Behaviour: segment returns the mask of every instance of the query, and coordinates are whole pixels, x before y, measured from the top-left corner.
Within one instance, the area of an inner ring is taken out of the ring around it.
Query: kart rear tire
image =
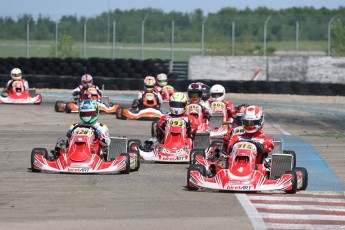
[[[198,190],[198,187],[194,186],[189,180],[190,180],[190,175],[191,171],[197,171],[203,176],[207,175],[206,174],[206,168],[202,165],[197,165],[193,164],[189,166],[187,174],[187,189],[191,191],[195,191]]]
[[[295,151],[289,150],[283,150],[283,154],[287,154],[292,155],[293,159],[293,161],[292,168],[296,167],[296,155]]]
[[[158,120],[156,120],[152,122],[151,127],[151,136],[153,137],[157,137],[157,131],[156,133]]]
[[[71,113],[72,111],[71,107],[70,106],[70,102],[68,102],[66,103],[65,112],[67,113]]]
[[[130,172],[130,158],[129,153],[121,153],[120,156],[125,156],[125,159],[126,169],[122,171],[119,172],[122,174],[129,174]]]
[[[134,150],[130,150],[129,153],[134,153],[136,155],[137,161],[137,166],[131,171],[138,171],[140,167],[140,155],[139,151]]]
[[[301,190],[306,190],[306,189],[308,185],[308,173],[306,169],[307,168],[300,167],[296,167],[292,169],[295,171],[300,171],[302,175],[302,185],[300,189]]]
[[[191,155],[191,161],[192,165],[195,164],[197,164],[196,160],[196,156],[203,156],[201,157],[205,158],[205,149],[196,149],[191,151],[194,153]]]
[[[122,107],[118,107],[116,110],[116,118],[118,119],[125,120],[128,119],[124,116],[123,111],[124,108]]]
[[[128,151],[133,149],[130,148],[132,147],[136,147],[135,148],[139,149],[139,148],[141,145],[141,141],[138,139],[129,139],[127,143],[128,143],[127,146]]]
[[[37,169],[34,168],[34,158],[35,154],[39,154],[43,156],[45,158],[49,157],[48,156],[48,152],[47,149],[43,148],[34,148],[31,153],[31,168],[32,172],[41,172],[41,170]]]
[[[63,106],[64,107],[65,106],[65,102],[63,101],[56,101],[55,106],[55,112],[64,112]]]
[[[291,174],[292,178],[291,177],[292,189],[288,191],[286,191],[286,193],[291,194],[295,194],[297,191],[297,176],[295,171],[291,170],[287,171],[286,170],[285,174]]]

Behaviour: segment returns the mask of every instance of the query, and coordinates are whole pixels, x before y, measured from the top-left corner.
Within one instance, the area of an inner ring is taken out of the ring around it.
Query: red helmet
[[[254,133],[262,129],[264,122],[264,116],[262,108],[261,108],[257,106],[248,106],[245,111],[243,116],[242,121],[243,127],[246,133]]]

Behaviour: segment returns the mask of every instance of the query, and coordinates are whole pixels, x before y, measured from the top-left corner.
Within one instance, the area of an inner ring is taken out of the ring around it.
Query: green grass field
[[[144,44],[144,48],[142,52],[140,43],[132,44],[116,43],[115,47],[114,56],[116,58],[121,58],[146,59],[150,58],[171,59],[172,55],[175,61],[186,61],[190,56],[201,55],[201,43],[178,43],[174,44],[174,49],[172,49],[171,44],[165,43],[156,43]],[[26,41],[16,40],[12,41],[8,40],[0,40],[0,57],[55,57],[55,45],[54,41],[30,41],[28,50]],[[96,43],[86,42],[85,57],[98,57],[113,58],[113,48],[111,43]],[[231,42],[227,43],[223,42],[217,42],[209,43],[205,42],[204,47],[204,55],[232,55]],[[252,43],[236,41],[235,46],[235,55],[262,55],[262,51],[255,51],[255,49],[259,49],[263,47],[263,42]],[[298,51],[314,51],[327,52],[327,41],[313,42],[315,41],[298,41]],[[267,41],[267,50],[282,51],[296,51],[296,41],[273,42]],[[73,45],[74,57],[84,57],[84,46],[82,42],[78,42]],[[272,53],[267,52],[267,54],[272,55]]]

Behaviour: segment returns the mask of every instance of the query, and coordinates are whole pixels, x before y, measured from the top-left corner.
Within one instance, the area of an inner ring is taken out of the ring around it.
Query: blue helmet
[[[87,99],[81,103],[79,109],[79,115],[82,123],[87,124],[91,124],[97,121],[99,115],[99,111],[97,102],[92,100]]]

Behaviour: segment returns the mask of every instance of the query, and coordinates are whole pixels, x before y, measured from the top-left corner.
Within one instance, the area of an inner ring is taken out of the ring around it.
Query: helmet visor
[[[253,126],[260,125],[260,120],[244,120],[243,118],[242,122],[244,126]]]
[[[22,76],[21,73],[14,73],[13,72],[12,77],[21,77]]]
[[[93,111],[82,111],[80,112],[80,116],[83,117],[96,116],[97,115],[97,111],[95,110]]]
[[[218,98],[223,96],[223,93],[213,93],[210,95],[214,98]]]
[[[186,102],[181,102],[171,101],[173,102],[169,102],[170,107],[177,108],[184,108],[186,106]]]
[[[84,80],[83,79],[82,84],[88,84],[92,83],[92,80]]]
[[[167,80],[158,80],[159,85],[163,86],[167,85]]]

